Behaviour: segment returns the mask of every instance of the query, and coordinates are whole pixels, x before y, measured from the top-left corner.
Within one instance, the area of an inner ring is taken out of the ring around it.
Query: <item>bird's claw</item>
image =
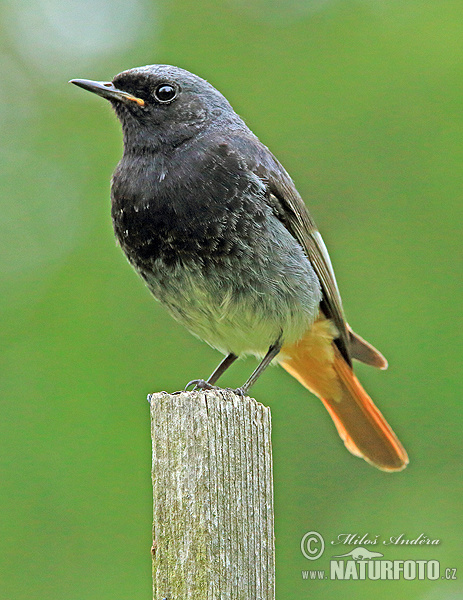
[[[194,387],[192,391],[207,390],[214,390],[221,389],[218,387],[210,384],[206,381],[203,379],[197,379],[191,381],[185,386],[184,391],[187,391],[190,386],[194,385]]]
[[[187,391],[190,386],[194,386],[192,391],[213,390],[224,390],[230,392],[243,398],[247,395],[247,390],[243,387],[235,388],[237,389],[226,387],[228,388],[222,388],[218,386],[212,385],[203,379],[197,379],[195,380],[191,380],[185,387],[183,391]],[[183,392],[175,392],[178,394]]]
[[[230,391],[239,396],[243,398],[246,396],[246,390],[240,387],[239,387],[235,389],[230,389]]]

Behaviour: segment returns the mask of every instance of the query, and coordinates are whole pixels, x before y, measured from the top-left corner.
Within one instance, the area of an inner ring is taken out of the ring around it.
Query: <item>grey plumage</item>
[[[277,169],[290,181],[288,175],[233,110],[226,99],[206,82],[180,69],[161,66],[131,70],[118,76],[113,83],[134,94],[169,77],[182,86],[182,93],[190,96],[163,128],[166,121],[159,117],[160,128],[155,137],[162,142],[147,145],[140,138],[143,134],[132,127],[131,107],[124,104],[114,105],[124,129],[124,154],[113,177],[112,194],[114,227],[121,246],[154,295],[193,333],[225,353],[263,355],[279,336],[285,342],[294,342],[305,332],[318,313],[321,291],[318,279],[301,245],[282,223],[276,203],[272,201],[265,179],[257,174],[258,168]],[[191,128],[185,127],[185,113],[189,116]]]

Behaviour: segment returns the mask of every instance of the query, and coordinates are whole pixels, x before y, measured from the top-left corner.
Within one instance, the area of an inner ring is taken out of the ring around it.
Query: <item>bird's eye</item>
[[[168,84],[161,84],[154,90],[154,95],[157,100],[162,103],[169,103],[175,98],[177,94],[177,90],[172,85]]]

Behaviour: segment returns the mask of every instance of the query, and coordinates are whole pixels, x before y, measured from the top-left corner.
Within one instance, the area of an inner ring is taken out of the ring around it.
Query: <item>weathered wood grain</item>
[[[251,398],[242,398],[227,390],[201,392],[186,392],[171,395],[164,392],[150,395],[153,450],[153,598],[158,600],[274,600],[274,549],[273,494],[270,410]]]

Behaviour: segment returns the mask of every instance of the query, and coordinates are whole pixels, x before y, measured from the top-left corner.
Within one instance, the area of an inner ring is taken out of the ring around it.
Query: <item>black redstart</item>
[[[287,172],[234,111],[227,100],[208,82],[182,69],[165,65],[153,65],[120,72],[111,83],[77,79],[71,82],[110,101],[123,127],[124,151],[112,179],[112,217],[116,236],[129,261],[155,296],[189,331],[226,355],[224,359],[207,381],[194,381],[199,388],[211,387],[236,357],[252,353],[262,361],[239,391],[245,394],[273,358],[323,402],[347,448],[383,471],[402,470],[409,461],[405,450],[352,371],[352,358],[383,369],[388,365],[381,353],[352,331],[345,320],[341,300],[331,262],[321,236]]]

